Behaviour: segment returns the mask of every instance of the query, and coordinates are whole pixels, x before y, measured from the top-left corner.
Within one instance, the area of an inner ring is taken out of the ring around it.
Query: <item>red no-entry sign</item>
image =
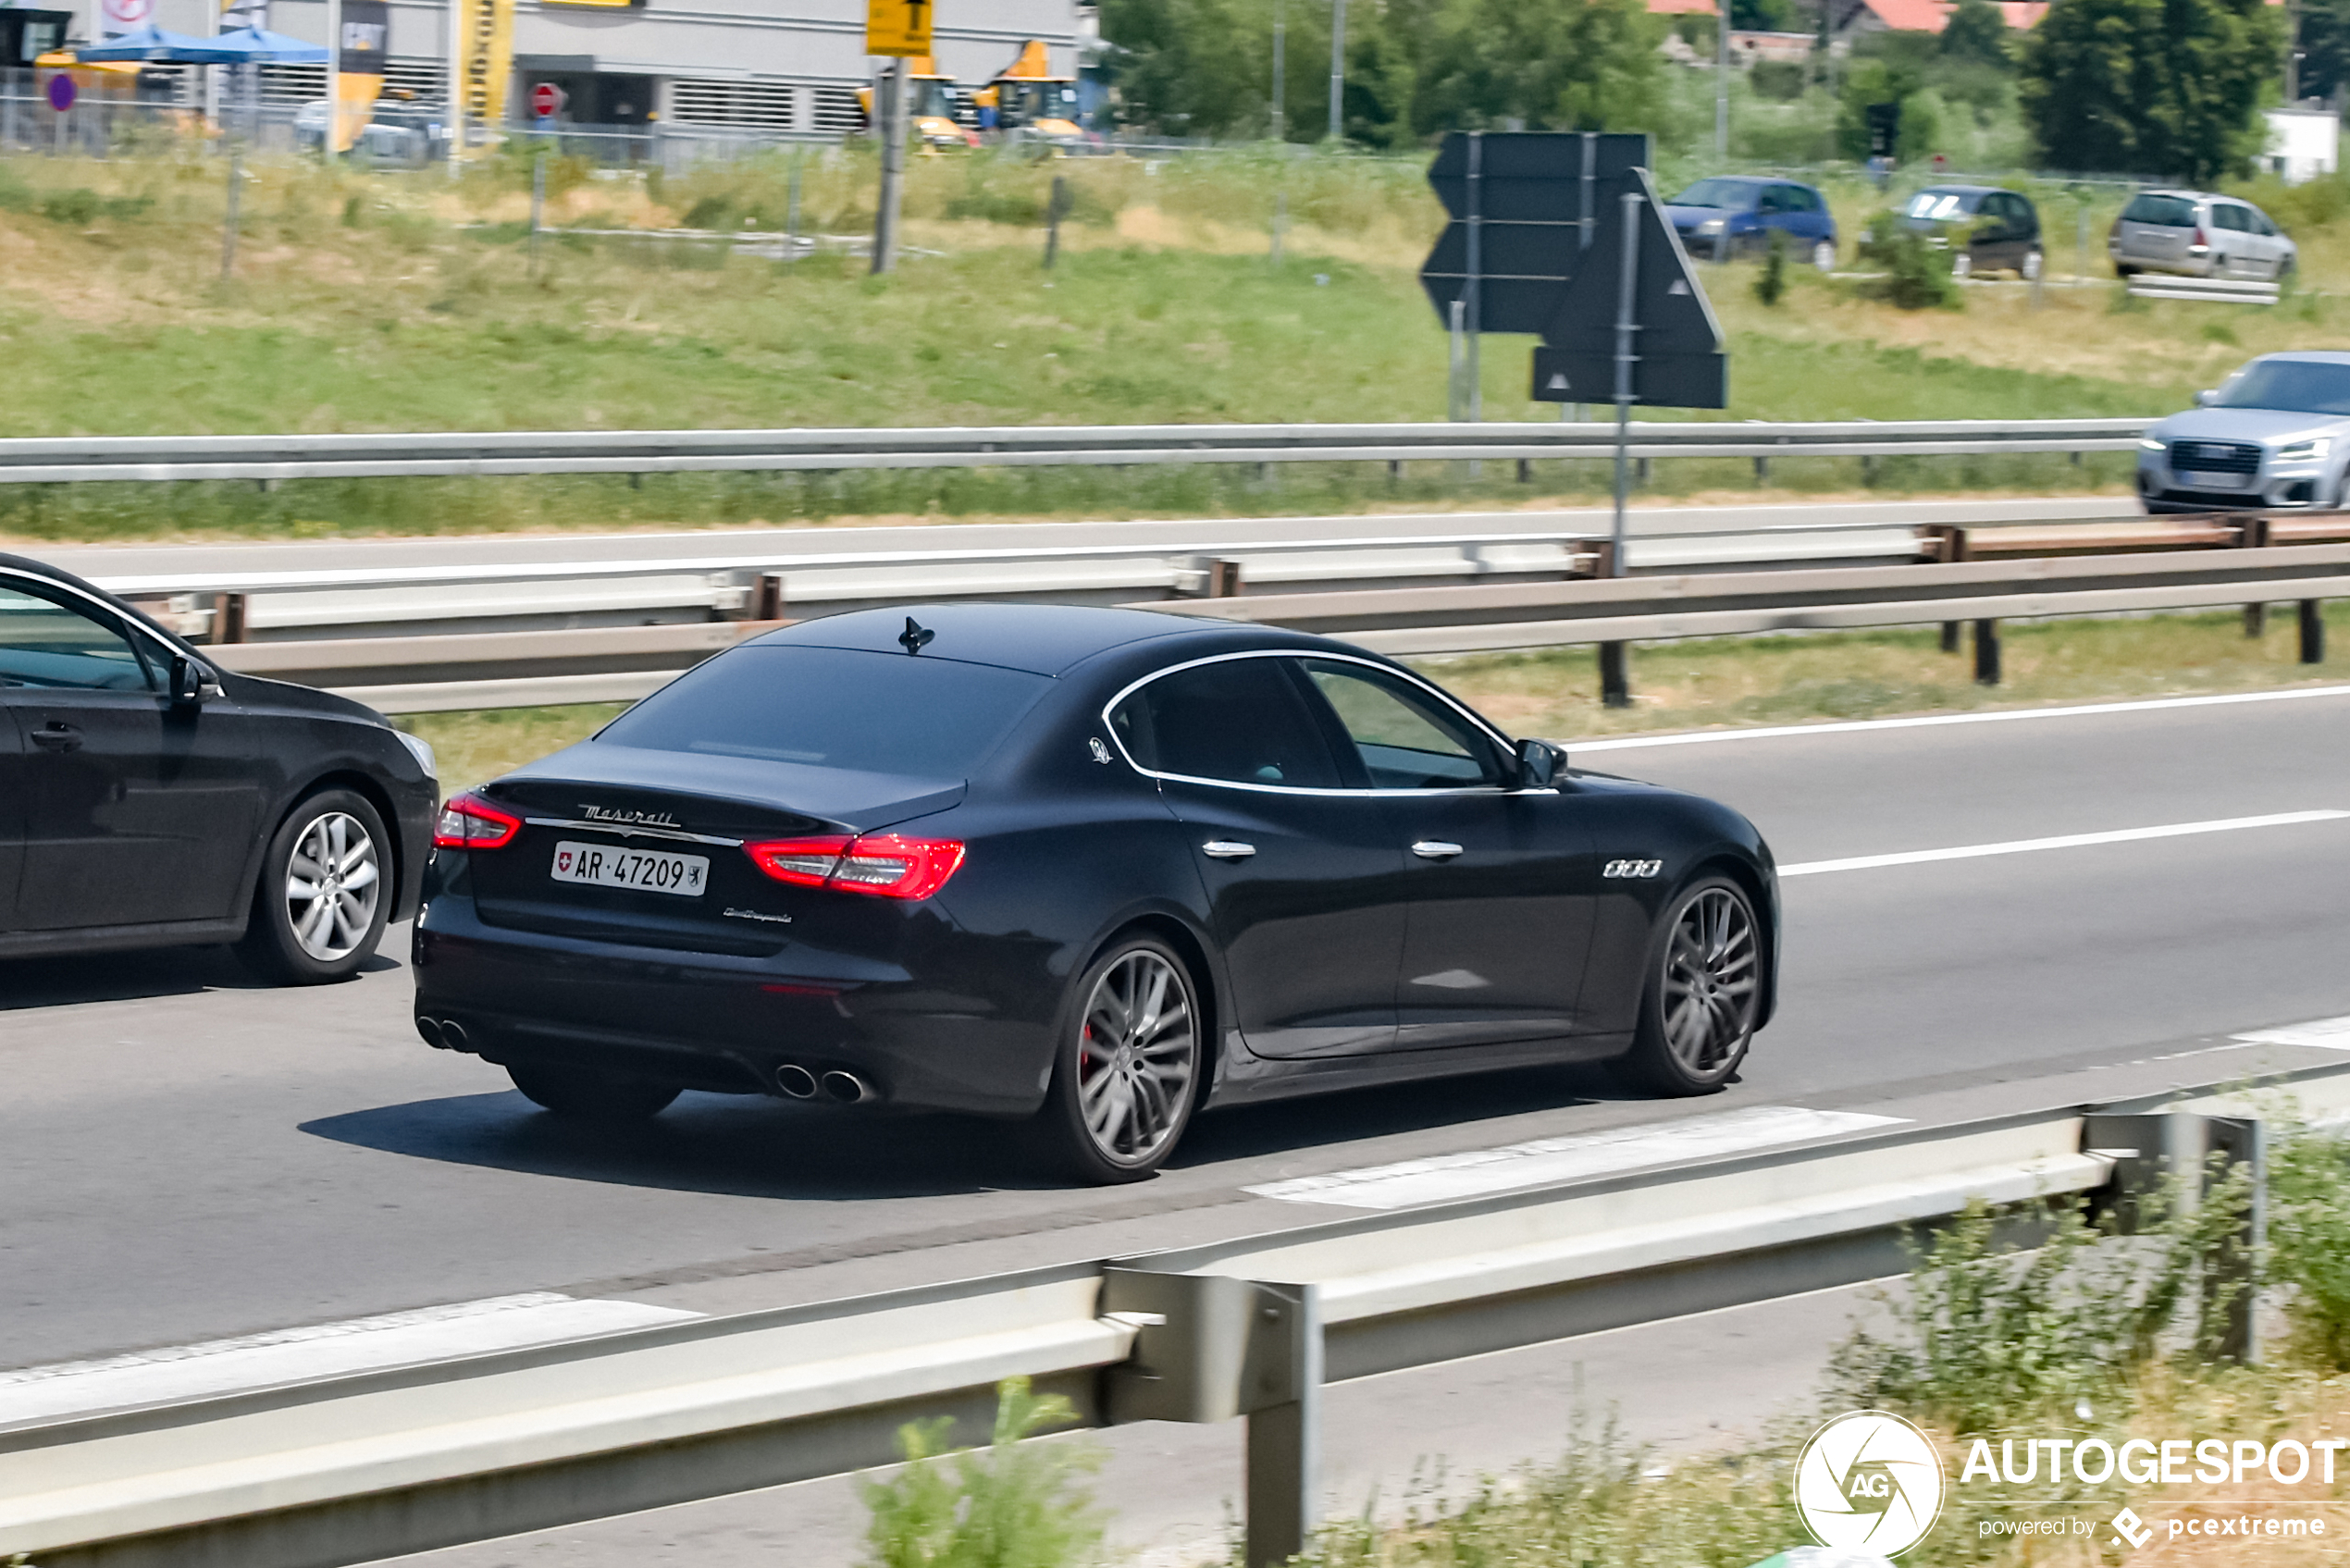
[[[530,101],[534,115],[543,118],[554,117],[562,109],[565,101],[565,95],[561,88],[552,83],[541,82],[531,90]]]

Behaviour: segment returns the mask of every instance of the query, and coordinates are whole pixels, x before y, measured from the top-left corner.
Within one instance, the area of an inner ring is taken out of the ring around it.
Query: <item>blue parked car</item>
[[[1836,264],[1837,230],[1824,196],[1814,187],[1758,177],[1714,177],[1700,180],[1669,200],[1664,210],[1690,256],[1722,262],[1742,254],[1761,254],[1768,249],[1773,230],[1786,232],[1791,253],[1828,271]]]

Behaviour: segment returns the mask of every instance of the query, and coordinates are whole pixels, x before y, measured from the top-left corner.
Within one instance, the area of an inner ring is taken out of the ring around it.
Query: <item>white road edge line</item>
[[[1902,852],[1781,865],[1776,870],[1782,878],[2193,835],[2241,830],[2304,824],[2350,818],[2350,810],[2324,809],[2047,837],[1936,849]]]
[[[2189,708],[2350,696],[2350,685],[2257,692],[2220,694],[2081,705],[1740,729],[1731,729],[1561,742],[1572,755],[1635,748],[1709,744],[1745,740],[1851,734],[1885,730],[2095,716]]]
[[[2239,1032],[2232,1037],[2235,1042],[2255,1044],[2278,1044],[2350,1052],[2350,1017],[2333,1017],[2261,1030]]]
[[[1243,1191],[1275,1200],[1379,1210],[1391,1210],[1820,1139],[1898,1123],[1904,1118],[1854,1112],[1824,1112],[1783,1105],[1763,1105],[1650,1123],[1245,1186]]]

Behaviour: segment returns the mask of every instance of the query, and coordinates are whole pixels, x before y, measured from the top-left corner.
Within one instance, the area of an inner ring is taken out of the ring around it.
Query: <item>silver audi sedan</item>
[[[2152,426],[2142,439],[2137,468],[2138,493],[2149,512],[2205,511],[2234,507],[2294,508],[2340,507],[2344,501],[2345,465],[2350,465],[2350,352],[2292,352],[2258,356],[2231,375],[2218,389],[2198,393],[2196,408],[2171,416]]]

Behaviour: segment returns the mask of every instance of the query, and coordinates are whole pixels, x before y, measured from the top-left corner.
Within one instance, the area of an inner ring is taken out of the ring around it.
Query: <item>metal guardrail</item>
[[[1210,560],[1176,571],[1160,549],[1140,551],[1123,563],[1082,556],[1058,578],[1031,551],[1008,551],[1004,562],[840,567],[815,602],[906,601],[955,595],[1073,598],[1108,603],[1136,569],[1165,595],[1206,590],[1215,597],[1135,600],[1129,604],[1335,635],[1397,656],[1456,654],[1715,636],[1942,623],[1955,649],[1958,623],[1976,623],[1976,679],[1999,680],[1998,624],[2003,619],[2297,602],[2302,661],[2323,660],[2322,599],[2350,597],[2350,542],[2156,550],[2150,553],[2021,557],[2000,549],[1991,529],[1946,532],[1911,549],[1982,557],[1920,563],[1593,578],[1594,547],[1567,536],[1495,540],[1317,541],[1298,544],[1286,557],[1318,590],[1247,594],[1234,562]],[[762,574],[749,589],[687,562],[683,580],[750,618],[667,624],[227,642],[208,650],[226,668],[327,686],[393,713],[638,699],[707,656],[781,623],[800,600],[787,574]],[[2125,542],[2226,544],[2237,523],[2142,519]],[[1331,586],[1348,564],[1363,577],[1456,579],[1459,586]],[[526,582],[565,581],[580,565],[450,569],[520,574]],[[2082,537],[2044,525],[2019,526],[2043,549],[2077,549]],[[2349,519],[2294,519],[2311,534],[2341,534]],[[440,614],[467,604],[447,582],[433,590]],[[1371,569],[1352,559],[1381,542],[1394,548]],[[639,593],[638,562],[610,563]],[[2117,539],[2093,524],[2080,526],[2109,547]]]
[[[2213,1085],[2152,1104],[2018,1115],[1951,1125],[1895,1125],[1754,1152],[1329,1223],[1194,1249],[692,1323],[0,1429],[0,1553],[37,1552],[44,1568],[163,1568],[200,1560],[255,1568],[325,1568],[887,1463],[901,1422],[940,1414],[985,1421],[991,1384],[1019,1375],[1068,1394],[1086,1424],[1247,1419],[1248,1562],[1274,1564],[1301,1548],[1318,1513],[1315,1459],[1322,1384],[1902,1273],[1915,1229],[1979,1203],[2144,1190],[2165,1171],[2202,1171],[2207,1150],[2258,1160],[2258,1126],[2228,1117]],[[2304,1117],[2350,1106],[2350,1063],[2287,1074]]]
[[[1190,463],[1536,460],[1613,456],[1613,424],[1476,423],[1472,424],[1127,426],[740,430],[526,432],[26,438],[0,440],[0,483],[241,480],[557,474],[624,474]],[[1633,459],[1822,456],[1876,457],[2113,451],[2132,450],[2149,419],[1804,423],[1643,422],[1634,425],[1629,454]]]
[[[2129,296],[2138,298],[2274,306],[2282,295],[2279,282],[2143,273],[2132,277],[2125,287]]]

